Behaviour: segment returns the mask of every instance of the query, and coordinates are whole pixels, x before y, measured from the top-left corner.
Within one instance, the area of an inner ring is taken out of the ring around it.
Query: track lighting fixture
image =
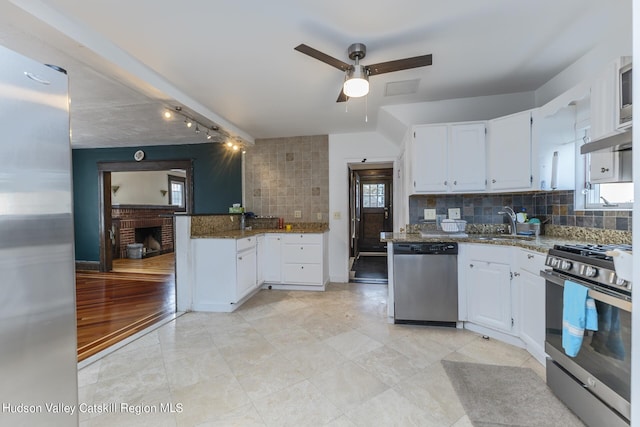
[[[224,143],[228,149],[234,152],[242,151],[243,154],[246,153],[246,148],[243,142],[240,140],[233,141],[228,133],[222,130],[221,132],[219,125],[213,124],[207,127],[202,122],[195,119],[191,116],[186,114],[180,106],[177,106],[172,109],[166,109],[163,113],[163,117],[167,120],[171,120],[174,116],[182,116],[184,119],[184,123],[187,128],[192,128],[195,124],[195,133],[199,134],[206,129],[205,136],[206,140],[214,142],[214,136],[218,135],[221,138],[216,141]]]

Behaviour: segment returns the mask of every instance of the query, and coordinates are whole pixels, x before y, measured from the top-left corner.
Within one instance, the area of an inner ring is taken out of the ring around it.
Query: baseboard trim
[[[75,266],[76,270],[95,271],[100,271],[100,262],[96,261],[75,261]]]

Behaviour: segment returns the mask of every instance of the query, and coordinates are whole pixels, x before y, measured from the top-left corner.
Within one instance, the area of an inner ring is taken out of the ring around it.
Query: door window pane
[[[372,208],[383,208],[385,205],[384,201],[385,187],[385,183],[380,183],[378,184],[363,184],[363,207]]]

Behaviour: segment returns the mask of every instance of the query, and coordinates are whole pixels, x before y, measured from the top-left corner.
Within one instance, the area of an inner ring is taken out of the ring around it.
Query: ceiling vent
[[[420,79],[413,79],[415,80],[410,80],[391,82],[387,83],[385,90],[385,96],[392,96],[399,95],[412,94],[417,93]]]

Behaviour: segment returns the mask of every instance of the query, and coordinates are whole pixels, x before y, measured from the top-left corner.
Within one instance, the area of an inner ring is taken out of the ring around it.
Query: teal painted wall
[[[242,201],[241,153],[232,154],[221,144],[204,144],[153,146],[141,147],[145,152],[145,161],[166,160],[193,160],[194,178],[194,214],[228,212],[228,206]],[[128,148],[72,149],[73,169],[75,243],[76,261],[99,261],[99,196],[97,163],[112,161],[133,161],[133,155],[140,147],[126,147]]]

